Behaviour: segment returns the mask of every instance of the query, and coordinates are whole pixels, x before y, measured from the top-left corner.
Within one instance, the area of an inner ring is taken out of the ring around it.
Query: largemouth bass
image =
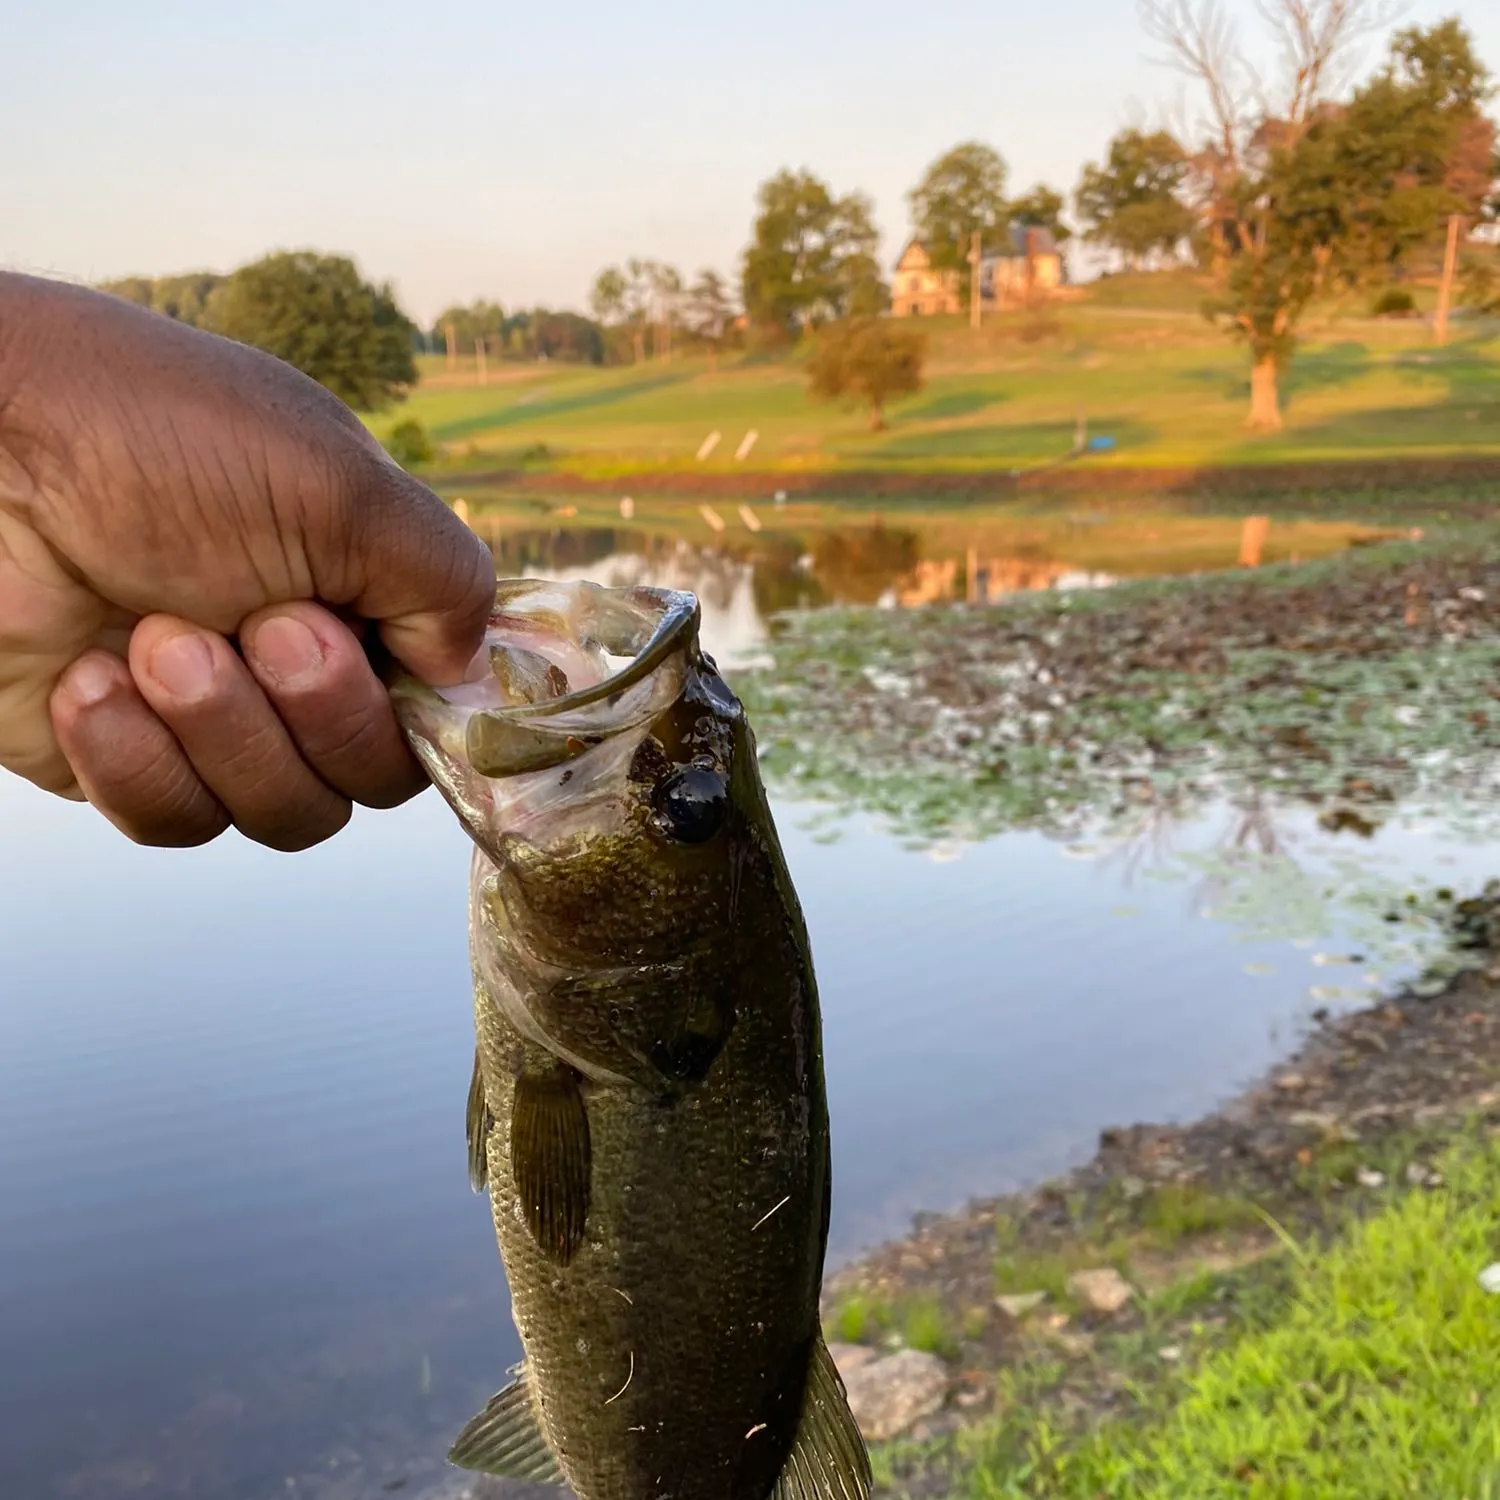
[[[437,690],[400,678],[391,689],[407,738],[476,844],[469,886],[477,1049],[466,1120],[472,1185],[488,1192],[525,1358],[519,1373],[458,1436],[450,1460],[478,1472],[570,1484],[580,1500],[861,1500],[871,1483],[867,1455],[819,1329],[819,1292],[828,1231],[831,1178],[818,1001],[807,936],[757,770],[753,736],[741,706],[698,643],[698,604],[690,594],[525,581],[501,583],[481,669],[462,687]]]

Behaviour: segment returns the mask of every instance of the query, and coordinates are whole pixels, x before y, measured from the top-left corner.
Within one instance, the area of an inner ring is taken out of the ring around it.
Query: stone
[[[1386,1179],[1382,1172],[1370,1168],[1362,1167],[1356,1171],[1356,1180],[1359,1185],[1367,1188],[1376,1189],[1385,1185]]]
[[[1104,1267],[1079,1271],[1069,1276],[1067,1284],[1069,1293],[1091,1310],[1108,1314],[1117,1311],[1134,1296],[1132,1288],[1114,1267]]]
[[[827,1347],[841,1376],[845,1377],[854,1370],[878,1357],[877,1350],[866,1345],[837,1342],[831,1342]]]
[[[899,1352],[857,1365],[844,1380],[850,1408],[866,1440],[878,1443],[900,1435],[942,1407],[948,1394],[949,1374],[942,1360],[931,1354],[905,1348]]]
[[[1500,1263],[1493,1263],[1482,1270],[1479,1274],[1478,1279],[1480,1287],[1489,1294],[1500,1294]]]
[[[1012,1319],[1019,1320],[1046,1300],[1047,1294],[1044,1290],[1031,1292],[999,1295],[995,1298],[996,1305]]]

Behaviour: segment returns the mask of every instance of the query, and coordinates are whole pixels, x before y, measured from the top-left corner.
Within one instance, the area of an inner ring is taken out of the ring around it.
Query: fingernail
[[[182,633],[171,637],[156,647],[149,658],[149,671],[156,682],[175,698],[185,703],[194,703],[210,695],[214,681],[213,657],[208,646],[198,635]]]
[[[288,617],[275,617],[268,620],[255,630],[248,648],[256,663],[281,686],[292,687],[302,686],[320,671],[324,662],[323,647],[317,636],[301,621]]]
[[[95,657],[86,657],[75,663],[66,678],[66,693],[79,707],[92,708],[103,702],[114,690],[118,676],[107,663]]]

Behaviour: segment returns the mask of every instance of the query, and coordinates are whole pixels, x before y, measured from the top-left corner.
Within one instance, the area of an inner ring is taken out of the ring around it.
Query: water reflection
[[[762,623],[779,613],[831,604],[912,607],[948,601],[997,602],[1010,594],[1057,589],[1108,587],[1116,577],[1033,552],[992,556],[974,547],[940,558],[923,557],[918,532],[879,524],[820,531],[807,540],[773,534],[704,548],[678,538],[625,528],[595,527],[547,529],[486,526],[481,517],[473,523],[491,545],[502,575],[640,581],[695,590],[709,606],[725,610],[734,594],[737,608],[752,607]]]

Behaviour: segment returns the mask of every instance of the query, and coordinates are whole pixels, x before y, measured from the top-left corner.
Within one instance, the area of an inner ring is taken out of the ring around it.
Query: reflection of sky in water
[[[590,581],[609,587],[656,586],[697,593],[702,615],[701,640],[723,667],[753,659],[766,638],[766,627],[753,595],[753,565],[683,545],[668,557],[617,553],[572,569],[533,567],[526,569],[526,576],[551,578],[561,582]]]
[[[0,1493],[46,1497],[56,1476],[114,1455],[206,1453],[184,1491],[210,1498],[269,1493],[337,1447],[435,1454],[516,1357],[486,1214],[466,1188],[461,1122],[472,1047],[464,932],[465,843],[435,795],[388,815],[362,815],[332,844],[290,859],[228,839],[199,852],[146,851],[130,846],[94,815],[0,777],[0,930],[6,956],[0,994],[0,1467],[20,1470]],[[934,860],[862,825],[826,842],[806,809],[781,806],[783,838],[809,921],[823,996],[835,1150],[834,1251],[840,1255],[902,1228],[907,1215],[1036,1178],[1085,1157],[1105,1124],[1194,1116],[1249,1079],[1293,1038],[1319,984],[1359,984],[1363,969],[1318,967],[1313,958],[1365,945],[1363,917],[1330,910],[1314,947],[1271,938],[1240,942],[1229,924],[1200,917],[1194,880],[1163,880],[1119,857],[1081,859],[1035,834],[1013,834]],[[1305,811],[1280,816],[1307,869],[1352,848],[1367,884],[1415,872],[1469,891],[1494,870],[1486,849],[1398,826],[1359,846],[1319,835]],[[1221,843],[1232,820],[1219,808],[1174,830],[1175,861]],[[736,582],[710,616],[709,648],[723,651],[741,607]],[[99,1500],[130,1492],[124,1478],[96,1469],[78,1493]],[[1340,873],[1307,888],[1345,890]]]

